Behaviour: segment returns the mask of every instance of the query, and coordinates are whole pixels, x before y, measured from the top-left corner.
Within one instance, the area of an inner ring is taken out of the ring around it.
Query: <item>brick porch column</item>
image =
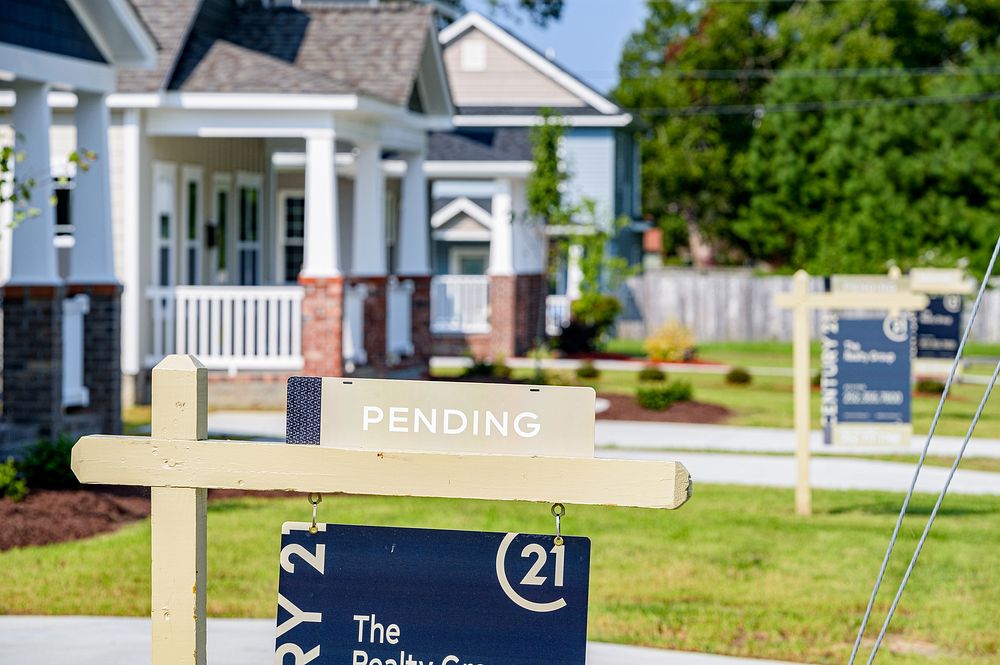
[[[302,306],[302,350],[304,362],[304,374],[312,376],[344,376],[342,351],[343,325],[344,277],[316,277],[300,276],[299,281],[304,290]]]
[[[385,180],[382,168],[382,146],[376,142],[359,142],[357,146],[352,238],[351,284],[367,284],[368,292],[364,308],[364,342],[368,366],[377,372],[384,370],[386,365],[387,250],[385,216]]]
[[[71,215],[75,231],[75,244],[70,256],[70,270],[67,282],[66,297],[84,293],[90,300],[89,311],[84,318],[84,385],[88,388],[90,397],[86,410],[97,415],[101,433],[116,434],[121,432],[121,343],[121,300],[122,288],[115,275],[110,186],[108,132],[110,118],[104,95],[77,91],[78,104],[75,110],[78,144],[96,153],[97,159],[87,170],[78,170],[72,197]]]
[[[384,276],[351,277],[349,282],[353,285],[365,284],[367,288],[367,296],[364,301],[364,346],[367,359],[367,366],[378,371],[384,370],[387,366],[387,286],[388,278]]]
[[[343,376],[343,354],[342,350],[343,330],[344,282],[339,267],[339,222],[337,212],[337,180],[335,166],[335,133],[331,130],[307,134],[306,141],[304,259],[299,281],[304,290],[302,306],[302,350],[305,374],[316,376]]]
[[[411,303],[411,338],[414,350],[412,363],[427,365],[433,352],[433,342],[430,330],[430,286],[431,276],[430,253],[430,230],[428,206],[428,190],[424,166],[424,155],[420,153],[411,153],[406,156],[407,169],[402,184],[399,236],[396,246],[397,258],[397,271],[400,281],[411,280],[414,286]]]

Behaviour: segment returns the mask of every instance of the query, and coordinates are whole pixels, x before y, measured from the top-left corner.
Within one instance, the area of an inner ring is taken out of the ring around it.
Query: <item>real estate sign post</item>
[[[193,356],[169,356],[153,369],[152,437],[86,435],[74,446],[71,465],[80,482],[152,487],[152,596],[153,665],[204,664],[206,633],[206,491],[211,488],[527,501],[674,509],[688,501],[691,487],[688,471],[677,462],[600,459],[589,456],[463,452],[459,450],[396,450],[387,446],[280,445],[238,441],[207,441],[207,370]],[[544,548],[536,537],[519,534],[457,534],[452,544],[437,537],[432,550],[453,552],[454,574],[465,574],[473,594],[486,579],[508,599],[492,594],[488,607],[502,606],[506,617],[518,603],[559,609],[559,618],[535,620],[568,628],[567,640],[579,641],[588,548],[584,539],[565,538],[561,553]],[[373,662],[393,640],[408,639],[406,651],[429,648],[450,665],[477,648],[476,636],[457,637],[465,619],[449,616],[456,606],[448,603],[428,615],[455,639],[429,642],[430,624],[419,625],[423,613],[402,609],[397,617],[383,615],[377,604],[379,590],[370,584],[367,598],[322,598],[312,608],[285,578],[288,600],[282,610],[300,624],[322,621],[323,611],[354,612],[348,620],[338,615],[336,633],[321,639],[345,641],[354,635],[356,648]],[[558,434],[559,423],[545,414],[558,414],[565,420],[581,414],[549,409],[548,400],[566,399],[567,408],[579,408],[580,393],[524,386],[524,400],[547,391],[533,411],[530,401],[505,408],[504,393],[479,405],[479,428],[489,421],[491,435],[501,435],[505,410],[509,435],[517,429],[530,440]],[[389,581],[426,564],[412,544],[421,534],[372,530],[351,532],[352,549],[336,555],[335,563],[359,574],[358,557],[374,556],[397,541],[404,545],[398,571],[383,570]],[[408,404],[397,394],[390,405],[358,400],[360,407],[383,407],[382,422],[375,411],[368,411],[369,428],[386,423],[385,436],[399,436],[388,427],[416,427],[418,407],[422,428],[434,417],[426,405]],[[282,553],[282,573],[319,567],[318,548],[328,543],[319,537],[308,547],[293,540],[290,527]],[[323,645],[280,643],[295,662],[307,663]],[[470,404],[440,405],[436,427],[444,429],[446,408],[466,412]],[[348,592],[365,586],[364,579],[341,580]],[[376,398],[377,394],[359,384],[356,396]],[[364,428],[364,408],[348,415]],[[509,643],[519,640],[515,625],[506,634]],[[452,413],[448,427],[458,428],[462,418]],[[448,572],[421,570],[426,580]],[[427,599],[445,591],[426,588]],[[465,412],[468,429],[476,416]],[[475,450],[475,436],[468,438],[470,450]],[[390,566],[384,552],[376,558]],[[568,647],[569,660],[580,655]],[[457,393],[465,384],[452,384]]]
[[[795,499],[797,513],[801,515],[811,515],[811,490],[809,480],[810,444],[810,400],[811,382],[810,359],[810,315],[813,310],[837,311],[842,310],[865,310],[886,311],[892,316],[902,312],[924,309],[929,302],[926,296],[905,291],[861,290],[822,292],[809,291],[810,275],[801,269],[794,275],[792,292],[775,296],[775,303],[778,307],[792,310],[793,322],[793,369],[794,417],[796,436],[796,460],[797,474]],[[899,280],[898,270],[890,274],[891,279]]]

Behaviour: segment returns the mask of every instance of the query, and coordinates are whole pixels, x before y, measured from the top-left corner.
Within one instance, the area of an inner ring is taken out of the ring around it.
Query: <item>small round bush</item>
[[[690,400],[693,393],[691,385],[685,382],[675,381],[664,385],[640,386],[636,393],[637,401],[643,409],[661,411],[666,409],[678,402]]]
[[[943,393],[945,387],[944,383],[937,379],[921,378],[916,381],[915,388],[916,392],[920,393],[935,394],[939,395]]]
[[[597,379],[600,375],[600,371],[594,366],[593,362],[589,360],[585,360],[575,369],[576,376],[581,379]]]
[[[811,379],[811,386],[816,388],[820,387],[821,383],[821,377],[822,379],[821,372],[817,372],[813,373]]]
[[[4,463],[0,463],[0,499],[8,498],[15,502],[21,501],[28,493],[28,487],[26,482],[19,474],[17,467],[13,458],[9,457]]]
[[[752,381],[752,375],[746,368],[740,367],[732,367],[726,375],[725,378],[726,383],[732,385],[749,385]]]
[[[667,376],[665,372],[652,364],[641,369],[638,375],[638,379],[643,382],[662,382],[666,380]]]
[[[75,442],[66,436],[60,436],[54,440],[42,440],[29,450],[28,454],[19,466],[21,472],[27,482],[29,488],[50,489],[69,489],[78,487],[79,483],[70,466],[72,449]]]

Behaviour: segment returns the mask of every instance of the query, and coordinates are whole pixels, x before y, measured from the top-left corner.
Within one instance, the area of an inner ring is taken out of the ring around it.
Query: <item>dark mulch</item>
[[[647,410],[641,407],[633,396],[612,394],[601,394],[600,397],[609,400],[610,405],[609,409],[596,415],[598,419],[693,423],[700,424],[718,424],[725,423],[732,414],[730,410],[721,405],[691,401],[677,403],[662,411]]]
[[[70,490],[32,490],[24,500],[16,503],[6,499],[0,500],[0,551],[21,547],[43,545],[85,538],[113,531],[123,526],[148,517],[150,513],[149,488],[93,486]],[[210,500],[250,497],[296,497],[300,494],[280,491],[253,492],[244,490],[210,490]],[[307,513],[309,507],[304,504],[303,514]]]

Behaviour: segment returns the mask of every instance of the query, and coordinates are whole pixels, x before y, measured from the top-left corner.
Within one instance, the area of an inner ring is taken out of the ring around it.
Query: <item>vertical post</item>
[[[152,555],[152,665],[174,665],[183,663],[206,665],[206,609],[207,489],[155,487],[151,491]],[[152,371],[152,438],[195,441],[207,438],[207,369],[193,356],[170,355],[159,363]]]
[[[76,243],[70,255],[70,282],[81,284],[112,284],[117,283],[114,267],[114,248],[112,230],[108,140],[109,112],[103,94],[77,92],[76,120],[78,145],[96,153],[98,160],[87,169],[78,169],[76,176],[76,186],[72,194],[71,211]]]
[[[793,292],[797,301],[793,308],[793,368],[794,418],[796,437],[796,456],[797,476],[795,497],[796,513],[800,515],[811,515],[811,493],[809,477],[810,451],[810,345],[809,308],[806,301],[809,289],[809,274],[802,269],[794,274],[793,285]]]

